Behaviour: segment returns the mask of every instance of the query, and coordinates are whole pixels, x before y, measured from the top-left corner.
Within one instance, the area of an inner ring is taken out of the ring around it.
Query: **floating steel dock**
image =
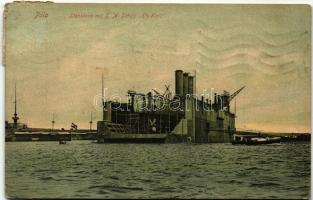
[[[222,94],[215,94],[210,99],[203,96],[199,99],[195,94],[195,77],[180,70],[175,70],[175,94],[173,97],[167,85],[166,91],[162,94],[154,89],[145,94],[128,90],[128,102],[121,102],[103,101],[103,120],[97,122],[97,140],[99,143],[116,142],[183,142],[202,143],[225,142],[230,142],[232,135],[236,131],[235,124],[235,114],[230,111],[230,102],[244,87],[241,88],[231,95],[226,91]]]

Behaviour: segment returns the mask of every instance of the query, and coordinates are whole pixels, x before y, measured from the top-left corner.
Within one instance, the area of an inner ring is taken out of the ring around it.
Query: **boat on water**
[[[268,144],[279,143],[281,142],[281,138],[279,137],[264,137],[253,135],[240,135],[234,134],[233,137],[232,144],[234,145],[238,144],[247,145],[255,145]]]
[[[66,134],[59,134],[59,144],[66,144],[68,140],[69,141],[70,141],[70,137],[69,139]]]
[[[59,144],[66,144],[66,140],[59,140]]]

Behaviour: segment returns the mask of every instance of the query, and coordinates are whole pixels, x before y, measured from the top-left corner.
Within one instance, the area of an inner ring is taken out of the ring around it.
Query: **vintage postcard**
[[[311,84],[311,7],[307,5],[278,4],[274,5],[208,4],[91,4],[40,2],[14,2],[5,5],[3,59],[5,71],[5,190],[7,198],[34,199],[58,199],[169,198],[278,199],[291,198],[295,199],[310,198]]]

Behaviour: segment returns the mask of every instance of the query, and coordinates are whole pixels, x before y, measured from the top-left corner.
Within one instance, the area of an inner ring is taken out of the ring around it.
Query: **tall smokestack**
[[[176,70],[175,73],[175,91],[176,95],[183,96],[183,71],[181,70]]]
[[[217,93],[214,93],[214,102],[212,103],[217,104]]]
[[[188,93],[188,73],[183,73],[183,95],[185,98]]]
[[[111,101],[107,101],[106,103],[105,101],[105,105],[106,111],[104,113],[104,121],[111,121],[112,117],[112,103]]]
[[[188,94],[193,95],[194,93],[194,77],[192,76],[188,76]]]

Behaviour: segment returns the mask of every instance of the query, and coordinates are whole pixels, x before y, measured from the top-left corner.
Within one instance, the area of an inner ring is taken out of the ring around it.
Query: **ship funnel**
[[[176,95],[181,96],[183,96],[183,71],[181,70],[176,70],[175,73],[175,91]]]
[[[192,76],[188,76],[188,94],[193,95],[194,93],[194,77]]]
[[[189,77],[188,79],[188,73],[183,73],[183,95],[185,99],[186,97],[186,96],[188,93],[188,81]]]

